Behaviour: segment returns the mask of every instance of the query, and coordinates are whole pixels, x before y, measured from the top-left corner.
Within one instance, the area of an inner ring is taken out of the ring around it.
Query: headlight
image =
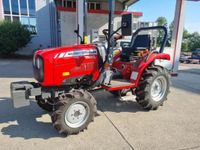
[[[40,56],[36,56],[33,63],[35,63],[33,65],[34,71],[34,75],[36,79],[40,82],[42,82],[44,78],[44,65],[43,58]]]
[[[40,69],[41,65],[41,59],[42,58],[38,57],[36,59],[35,65],[37,69]]]
[[[35,64],[36,60],[35,62],[36,57],[36,53],[34,53],[33,60],[33,66],[35,66]]]

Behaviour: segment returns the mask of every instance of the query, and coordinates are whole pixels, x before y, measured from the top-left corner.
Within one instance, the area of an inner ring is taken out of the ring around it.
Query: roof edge
[[[115,11],[115,15],[120,15],[125,14],[129,13],[128,14],[132,13],[134,17],[139,17],[143,16],[143,13],[141,12],[134,12],[120,11]],[[59,6],[57,8],[58,11],[71,12],[76,12],[76,9],[74,8],[67,8]],[[89,10],[88,13],[101,14],[107,14],[110,12],[107,10]]]

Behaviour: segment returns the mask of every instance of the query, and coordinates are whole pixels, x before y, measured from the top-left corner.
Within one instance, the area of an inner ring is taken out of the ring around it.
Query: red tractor
[[[155,65],[155,59],[161,59],[170,60],[170,55],[162,53],[166,43],[167,37],[167,28],[159,26],[157,27],[141,28],[134,33],[129,47],[124,49],[114,56],[113,49],[115,42],[122,36],[116,36],[116,34],[121,28],[122,32],[122,35],[127,35],[128,31],[132,34],[131,24],[132,24],[130,15],[124,15],[122,18],[122,26],[116,31],[112,31],[112,14],[109,14],[109,29],[104,31],[107,41],[105,44],[99,42],[87,45],[83,44],[79,45],[55,48],[43,50],[39,50],[34,54],[33,63],[34,76],[38,83],[22,82],[17,82],[11,83],[11,93],[14,105],[17,108],[31,104],[28,100],[30,96],[34,96],[39,106],[45,110],[50,111],[53,125],[60,133],[69,135],[70,134],[76,134],[84,130],[93,119],[97,111],[96,102],[95,98],[91,95],[90,91],[95,88],[100,88],[105,89],[114,94],[121,96],[126,95],[127,91],[132,91],[132,93],[136,95],[136,101],[144,108],[148,110],[155,110],[166,100],[169,90],[169,71],[163,67]],[[150,30],[162,30],[161,32],[164,36],[159,51],[154,50],[151,44],[151,38],[148,32]]]

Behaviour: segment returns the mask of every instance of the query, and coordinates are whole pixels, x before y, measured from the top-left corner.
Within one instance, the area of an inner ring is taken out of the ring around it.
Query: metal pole
[[[86,34],[87,36],[87,5],[86,0],[76,0],[77,6],[76,12],[77,14],[77,29],[79,29],[78,32],[79,30],[79,34],[84,41]],[[80,44],[81,42],[79,37],[77,37],[77,43]]]
[[[88,16],[87,8],[87,4],[86,0],[84,0],[84,30],[83,34],[84,38],[84,43],[87,44],[88,44],[88,40],[87,37],[88,39],[87,34],[87,14]]]
[[[177,0],[176,4],[176,8],[174,22],[174,28],[172,36],[172,43],[171,47],[173,48],[174,52],[173,56],[172,60],[173,58],[172,69],[173,73],[176,74],[178,70],[179,60],[181,51],[181,47],[183,34],[184,27],[185,13],[185,9],[186,1],[184,0]]]
[[[111,36],[113,32],[114,18],[115,4],[115,0],[109,0],[109,17],[108,30],[109,28],[108,35],[108,51],[107,49],[108,55],[107,61],[111,66],[113,59],[113,43],[114,45],[113,40],[113,36]]]

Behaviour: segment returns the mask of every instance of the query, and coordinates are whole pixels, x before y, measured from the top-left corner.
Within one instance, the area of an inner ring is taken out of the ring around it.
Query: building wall
[[[67,45],[72,45],[77,43],[77,37],[74,31],[77,27],[76,26],[76,13],[74,12],[61,12],[61,44],[62,46]],[[92,33],[92,29],[98,30],[100,35],[103,35],[102,32],[103,29],[107,29],[108,27],[108,14],[96,14],[90,13],[88,14],[87,25],[87,33],[90,39],[91,31]],[[114,27],[115,31],[119,26],[120,28],[121,20],[121,16],[117,15],[119,16],[115,16],[114,21]]]
[[[116,2],[115,5],[115,10],[118,10],[119,11],[124,9],[122,4],[118,2]],[[108,10],[108,2],[101,2],[102,9],[104,10]]]
[[[61,45],[72,45],[76,43],[76,33],[75,35],[74,31],[76,28],[76,13],[74,12],[60,12],[60,16],[61,30]]]
[[[56,23],[55,17],[53,21],[51,17],[51,16],[56,14],[52,14],[52,11],[50,11],[53,4],[51,0],[47,1],[48,0],[36,0],[36,9],[37,27],[37,35],[32,36],[32,40],[31,41],[26,47],[21,49],[19,52],[19,53],[24,54],[32,54],[33,52],[34,51],[38,49],[42,49],[56,46],[55,39],[51,36],[56,37],[57,32],[52,29],[50,28],[55,28],[55,26],[56,25],[52,25],[52,20],[54,24]]]
[[[99,30],[99,34],[102,35],[103,35],[102,31],[104,30],[102,29],[108,29],[108,14],[89,14],[88,17],[88,34],[90,34],[92,29],[97,29]],[[116,15],[114,19],[114,30],[115,30],[120,27],[121,21],[121,16],[117,15]]]
[[[60,18],[61,30],[61,44],[62,46],[67,45],[76,44],[77,42],[77,37],[74,31],[77,27],[76,22],[76,12],[68,12],[62,11],[60,12],[61,16]],[[87,18],[87,34],[89,38],[89,42],[91,36],[92,30],[98,30],[99,35],[101,36],[103,35],[102,30],[108,28],[108,14],[106,14],[88,13]],[[119,15],[115,15],[114,22],[114,29],[116,30],[121,24],[121,16]],[[108,2],[100,1],[93,1],[101,3],[101,9],[104,10],[108,10]],[[119,11],[123,11],[123,9],[124,9],[122,4],[118,2],[116,2],[115,6],[115,10]]]
[[[3,20],[4,16],[3,18],[3,7],[2,0],[0,0],[0,20]]]
[[[51,37],[51,33],[55,30],[50,30],[52,29],[50,28],[55,26],[52,26],[51,21],[53,21],[51,17],[52,15],[50,11],[51,2],[54,0],[35,0],[36,4],[36,14],[37,22],[36,20],[37,28],[37,33],[36,35],[32,35],[32,38],[30,42],[26,47],[22,48],[18,51],[18,53],[28,55],[32,54],[36,49],[51,47],[54,45],[52,44],[56,45],[53,43],[53,39]],[[0,0],[0,20],[4,18],[3,8],[3,4],[2,0]],[[56,23],[56,21],[53,22]],[[55,7],[54,10],[55,12]]]

